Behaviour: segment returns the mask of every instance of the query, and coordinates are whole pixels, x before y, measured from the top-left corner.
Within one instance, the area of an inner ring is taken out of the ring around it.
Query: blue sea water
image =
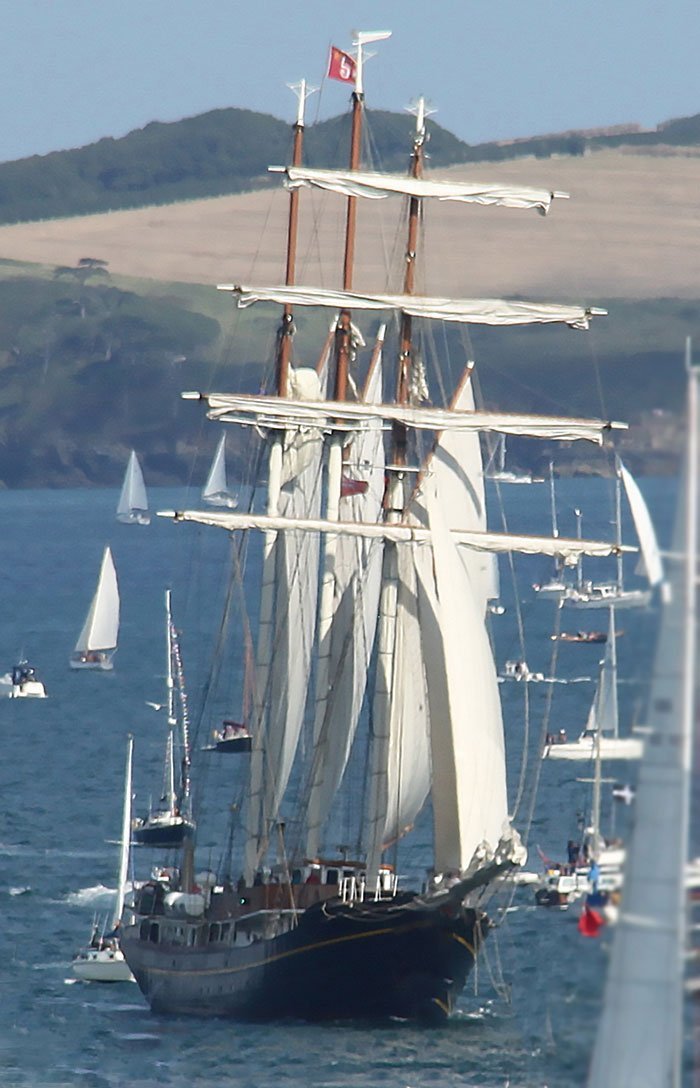
[[[0,673],[23,654],[37,667],[48,688],[48,700],[0,700],[0,1084],[14,1088],[139,1086],[338,1088],[438,1088],[460,1086],[576,1086],[584,1083],[601,995],[610,934],[594,941],[578,935],[576,910],[548,911],[534,906],[531,890],[519,890],[489,941],[452,1022],[433,1031],[405,1025],[253,1025],[154,1016],[133,984],[105,986],[75,982],[70,973],[71,954],[86,940],[95,911],[107,912],[114,887],[126,733],[136,735],[135,790],[143,808],[161,784],[163,722],[146,703],[163,699],[164,649],[163,590],[172,586],[176,623],[181,631],[194,722],[208,677],[227,583],[227,535],[155,518],[148,528],[116,524],[116,491],[0,492]],[[108,542],[113,549],[122,598],[120,645],[112,674],[70,672],[67,662],[95,586],[102,549]],[[543,560],[521,560],[517,591],[502,568],[506,615],[494,619],[499,660],[523,656],[516,626],[519,600],[530,668],[549,672],[553,607],[534,600],[529,584],[549,573]],[[588,792],[571,763],[542,765],[530,842],[530,868],[539,868],[538,853],[561,858]],[[619,614],[622,723],[640,713],[656,635],[654,609]],[[571,480],[561,483],[562,532],[573,532],[573,505],[584,509],[586,535],[611,531],[608,486],[601,480]],[[203,816],[204,867],[216,867],[226,827],[225,798],[235,795],[237,769],[225,760],[205,772],[210,793],[221,798],[221,813],[211,804]],[[548,520],[546,488],[502,488],[512,526],[541,531]],[[594,685],[584,681],[555,689],[551,722],[575,735],[586,716]],[[512,790],[524,741],[523,685],[503,684],[502,688]],[[559,647],[559,670],[565,676],[594,676],[601,647],[568,645]],[[668,480],[647,480],[642,482],[663,537],[668,536],[675,490]],[[539,735],[547,685],[530,685],[531,733]],[[163,509],[195,502],[182,489],[151,493],[153,507]],[[604,614],[572,612],[565,617],[566,628],[606,626]],[[240,676],[230,673],[227,711],[236,717]],[[429,837],[425,819],[417,830],[419,854]],[[617,829],[624,830],[624,811],[616,810]]]

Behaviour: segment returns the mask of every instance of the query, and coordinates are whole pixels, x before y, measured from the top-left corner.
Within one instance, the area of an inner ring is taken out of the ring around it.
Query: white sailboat
[[[108,670],[113,669],[113,657],[117,647],[120,615],[120,600],[116,572],[110,547],[105,547],[103,554],[97,586],[84,623],[69,662],[71,669]]]
[[[224,432],[220,437],[207,479],[202,492],[202,500],[209,505],[235,508],[238,504],[238,497],[228,488],[226,462],[226,436]]]
[[[243,308],[264,300],[284,307],[276,366],[276,395],[185,394],[207,404],[210,418],[266,436],[268,465],[267,512],[169,512],[175,520],[262,534],[262,566],[250,774],[241,832],[245,840],[239,884],[186,918],[157,914],[150,896],[137,905],[137,921],[124,937],[126,956],[151,1007],[164,1011],[235,1016],[325,1018],[393,1015],[433,1022],[450,1015],[487,930],[485,902],[524,862],[525,852],[509,816],[502,716],[495,665],[486,624],[488,602],[494,595],[494,554],[517,549],[574,562],[579,553],[609,555],[617,549],[610,543],[488,531],[479,433],[601,441],[607,422],[475,411],[469,364],[446,408],[424,405],[414,353],[414,319],[502,325],[559,322],[583,328],[595,312],[578,306],[418,297],[413,292],[422,200],[436,198],[523,208],[550,207],[552,192],[429,181],[423,177],[426,108],[419,102],[410,178],[384,177],[359,171],[362,47],[389,35],[359,33],[350,171],[310,170],[299,165],[305,88],[300,85],[293,166],[284,171],[290,194],[287,283],[276,287],[223,286]],[[410,201],[402,294],[369,295],[352,290],[355,201],[402,194]],[[342,290],[294,286],[296,203],[301,186],[322,187],[348,197],[348,224]],[[386,309],[400,313],[394,401],[382,398],[377,345],[365,384],[349,377],[349,361],[362,344],[355,321]],[[328,307],[339,314],[335,321],[330,400],[324,399],[327,367],[292,367],[292,308]],[[354,856],[337,848],[330,814],[341,804],[348,753],[360,743],[367,751],[363,809]],[[393,854],[431,795],[433,815],[432,867],[425,887],[400,889]],[[306,754],[296,820],[285,823],[292,766]],[[313,714],[313,742],[302,754],[300,740],[307,698]],[[421,456],[414,435],[423,430],[436,435],[428,457]],[[372,730],[358,725],[363,696],[371,706]],[[380,438],[384,428],[392,428],[388,457]]]
[[[485,477],[493,482],[511,484],[524,484],[543,483],[544,479],[535,477],[530,473],[517,473],[506,469],[506,435],[502,434],[497,437],[496,446],[491,459],[496,467],[488,466],[484,473]]]
[[[132,450],[129,459],[117,507],[117,520],[123,523],[146,525],[150,523],[147,496],[143,475],[138,458],[134,450]]]
[[[132,840],[135,845],[163,849],[179,847],[194,831],[195,825],[191,814],[189,712],[179,640],[172,618],[170,589],[165,591],[166,635],[166,665],[167,729],[162,793],[158,804],[143,817],[135,817],[132,824]],[[179,749],[181,774],[175,777],[175,748]]]
[[[608,967],[602,1011],[592,1055],[587,1084],[591,1088],[619,1088],[622,1084],[680,1088],[683,1032],[683,981],[687,918],[686,890],[691,771],[697,671],[696,657],[698,524],[698,368],[692,365],[689,341],[686,350],[688,377],[687,457],[684,490],[680,497],[673,554],[667,558],[670,592],[663,604],[657,656],[652,676],[648,739],[640,769],[635,805],[635,822],[627,853],[623,897]]]
[[[617,608],[641,607],[650,603],[651,589],[663,581],[663,568],[656,535],[646,503],[637,484],[618,456],[616,460],[616,538],[619,544],[622,538],[621,515],[621,493],[624,485],[640,547],[640,571],[647,579],[650,589],[628,589],[624,585],[623,555],[618,552],[616,577],[614,581],[597,583],[590,581],[583,582],[579,566],[579,576],[576,586],[570,588],[561,599],[565,606],[575,608],[599,608],[613,605]]]
[[[89,944],[78,952],[72,962],[73,973],[82,981],[108,982],[135,981],[125,959],[119,943],[119,933],[122,923],[128,875],[130,843],[133,737],[129,735],[127,744],[122,821],[116,896],[109,932],[102,932],[97,924],[93,926],[93,931]]]
[[[543,758],[593,761],[598,754],[603,759],[640,759],[643,751],[643,739],[635,736],[621,737],[619,731],[617,684],[617,653],[614,608],[609,608],[609,622],[605,653],[600,669],[596,691],[585,728],[575,742],[561,741],[556,736],[549,739],[544,748]]]
[[[563,577],[563,570],[561,562],[556,562],[553,574],[547,582],[534,584],[533,587],[539,598],[559,600],[569,591],[570,585]],[[549,488],[552,536],[556,538],[559,534],[554,477],[554,465],[550,460],[549,467]]]

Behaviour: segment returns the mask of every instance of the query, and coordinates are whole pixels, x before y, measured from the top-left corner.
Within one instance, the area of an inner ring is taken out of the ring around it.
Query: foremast
[[[274,766],[269,746],[271,670],[276,638],[275,626],[276,594],[280,561],[277,531],[267,530],[263,538],[262,582],[255,680],[253,687],[254,726],[251,759],[244,869],[247,882],[251,884],[261,856],[266,850],[272,828],[271,795],[278,767]],[[287,302],[283,309],[278,339],[276,370],[276,395],[281,398],[289,397],[292,347],[294,328],[292,303]],[[279,515],[283,475],[283,464],[286,434],[282,431],[274,431],[270,443],[268,467],[267,515],[273,517]],[[285,286],[290,287],[295,284],[299,209],[299,191],[291,189],[289,199],[285,277]],[[293,165],[298,168],[302,163],[306,100],[314,89],[308,88],[305,79],[289,87],[297,96],[297,112],[293,130]]]

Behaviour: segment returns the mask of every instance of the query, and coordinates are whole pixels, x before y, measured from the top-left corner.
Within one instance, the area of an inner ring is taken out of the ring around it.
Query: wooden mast
[[[392,35],[390,31],[355,32],[353,43],[357,47],[355,85],[352,97],[353,104],[349,167],[350,171],[356,171],[360,165],[361,147],[362,117],[364,104],[363,67],[368,55],[364,53],[364,45],[386,39]],[[351,350],[351,317],[349,309],[342,309],[336,331],[335,356],[336,362],[335,400],[346,400]],[[357,208],[357,198],[351,195],[347,197],[346,230],[343,270],[343,291],[352,291],[353,285]]]
[[[276,571],[276,548],[277,532],[267,530],[264,535],[256,678],[253,701],[254,709],[254,744],[251,755],[250,778],[250,800],[244,868],[245,881],[250,885],[258,865],[262,824],[265,816],[261,808],[265,770],[262,740],[266,718],[266,702],[272,666]],[[285,305],[279,333],[276,382],[278,396],[287,397],[293,326],[292,305]],[[283,434],[276,430],[269,448],[267,512],[271,516],[278,515],[282,482]],[[298,190],[292,189],[290,195],[288,225],[286,271],[286,285],[294,284],[298,217]],[[306,99],[311,91],[303,80],[290,87],[297,94],[298,107],[294,130],[293,163],[297,166],[301,164],[304,124],[304,108]]]
[[[397,403],[404,405],[409,402],[412,359],[412,316],[402,312],[401,323],[396,398]],[[403,294],[412,295],[415,290],[416,259],[421,206],[420,197],[410,197],[408,221],[408,232],[403,287]],[[425,138],[425,101],[421,96],[416,107],[416,133],[414,138],[410,176],[417,179],[423,177]],[[392,460],[395,465],[405,465],[407,454],[407,429],[405,425],[395,422],[392,428]]]
[[[288,381],[293,330],[293,317],[291,304],[287,303],[284,308],[279,336],[276,385],[278,396],[288,396]],[[288,220],[285,286],[295,285],[299,206],[299,188],[292,188],[290,194]],[[293,128],[294,134],[292,165],[297,168],[302,162],[305,100],[314,89],[307,89],[306,81],[302,80],[297,84],[289,86],[297,95],[298,99],[297,117]]]

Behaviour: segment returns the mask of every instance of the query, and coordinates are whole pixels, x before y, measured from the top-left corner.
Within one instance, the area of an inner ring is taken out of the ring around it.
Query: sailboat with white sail
[[[363,49],[389,32],[357,33],[355,58],[343,54],[355,78],[349,171],[310,170],[300,165],[305,85],[300,84],[293,166],[283,170],[290,193],[286,283],[278,288],[224,285],[241,309],[262,301],[283,306],[274,395],[196,393],[185,396],[207,403],[209,418],[266,436],[268,469],[267,512],[170,512],[174,520],[262,534],[262,571],[249,781],[242,825],[241,875],[236,883],[194,893],[194,843],[184,848],[181,884],[185,894],[199,897],[188,915],[174,914],[155,885],[138,900],[136,921],[124,936],[124,949],[140,987],[155,1011],[262,1018],[290,1015],[310,1019],[393,1016],[440,1022],[452,1012],[489,927],[486,902],[524,861],[526,853],[509,816],[502,717],[495,663],[486,626],[487,604],[494,595],[494,554],[515,550],[575,561],[579,555],[614,555],[616,543],[488,531],[479,433],[602,441],[612,423],[475,410],[469,363],[446,407],[424,405],[414,347],[417,319],[501,325],[560,322],[583,329],[597,311],[576,305],[421,297],[414,293],[421,202],[434,198],[544,210],[555,194],[542,190],[429,181],[422,176],[426,129],[423,101],[417,107],[411,174],[407,179],[359,170]],[[358,197],[407,196],[409,205],[405,271],[401,294],[369,295],[353,290],[354,224]],[[294,260],[299,189],[309,186],[335,191],[348,198],[346,246],[341,290],[296,286]],[[350,379],[349,366],[360,345],[356,314],[399,313],[396,399],[384,401],[380,359],[388,354],[380,330],[365,384]],[[332,361],[316,369],[292,366],[293,311],[310,305],[336,311]],[[337,849],[331,816],[342,797],[351,751],[367,745],[364,803],[356,848]],[[397,843],[409,834],[430,795],[433,815],[432,862],[427,880],[402,889],[393,858]],[[300,786],[291,780],[308,700],[312,724]],[[283,817],[291,786],[303,812],[292,824]],[[427,457],[419,457],[415,434],[435,435]],[[362,702],[370,707],[372,728],[362,728]],[[381,437],[391,428],[388,456]]]
[[[609,622],[605,654],[601,663],[596,690],[585,727],[576,741],[563,741],[556,735],[547,739],[542,758],[593,761],[598,755],[603,759],[640,759],[643,751],[643,740],[641,736],[620,737],[619,729],[618,696],[617,692],[618,678],[615,620],[614,608],[609,608]]]
[[[194,833],[195,825],[191,811],[189,711],[178,633],[172,619],[170,590],[165,592],[166,629],[166,666],[167,730],[162,791],[158,804],[150,809],[146,816],[134,818],[132,829],[132,838],[135,845],[163,849],[178,847]],[[175,766],[176,748],[180,754],[180,775],[176,777]]]
[[[136,453],[133,449],[130,454],[117,507],[117,520],[126,524],[135,524],[146,525],[150,524],[147,495],[142,470]]]
[[[129,735],[127,743],[121,834],[115,903],[108,932],[101,930],[98,924],[94,924],[90,943],[78,952],[72,962],[73,973],[82,981],[109,982],[134,981],[133,976],[125,960],[119,941],[119,936],[124,908],[129,866],[131,817],[133,746],[133,736]]]
[[[226,456],[226,437],[225,433],[220,436],[208,476],[202,491],[202,500],[209,505],[235,508],[238,504],[238,498],[229,488],[227,479]]]
[[[107,545],[104,550],[96,589],[69,662],[71,669],[88,670],[111,670],[113,666],[113,657],[117,648],[120,617],[120,602],[117,578],[111,550]]]
[[[682,1081],[683,1024],[683,981],[687,931],[686,874],[688,855],[691,771],[697,678],[698,448],[700,378],[687,341],[686,354],[688,375],[687,454],[685,478],[679,501],[673,552],[667,559],[669,591],[662,603],[662,614],[656,662],[652,674],[648,741],[640,768],[635,803],[635,822],[626,857],[623,897],[608,966],[602,1010],[588,1073],[588,1088],[644,1084],[680,1088]]]
[[[502,434],[497,437],[495,449],[492,456],[492,465],[487,466],[485,477],[493,482],[511,484],[524,484],[543,483],[545,479],[536,477],[528,472],[516,472],[506,469],[506,435]]]
[[[613,605],[617,608],[641,607],[650,604],[652,589],[663,582],[663,566],[654,528],[646,503],[639,487],[618,456],[616,460],[615,508],[616,539],[621,545],[622,531],[621,497],[623,485],[629,504],[640,547],[640,571],[648,581],[649,589],[626,588],[624,584],[624,564],[622,552],[618,552],[616,563],[616,578],[609,582],[583,581],[580,564],[577,583],[566,592],[562,598],[564,606],[575,608],[599,608]]]

